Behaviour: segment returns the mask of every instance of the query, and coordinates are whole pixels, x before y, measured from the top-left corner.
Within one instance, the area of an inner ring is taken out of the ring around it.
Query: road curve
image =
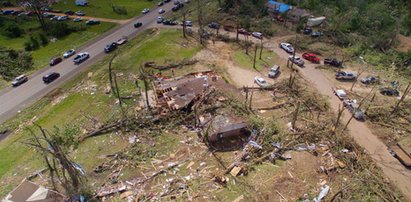
[[[90,54],[90,58],[79,65],[73,65],[73,55],[71,58],[63,60],[60,64],[52,67],[46,67],[40,70],[29,77],[29,81],[20,86],[15,88],[9,87],[0,91],[0,124],[4,123],[5,121],[14,116],[21,110],[29,106],[61,85],[72,77],[85,70],[104,56],[104,47],[108,44],[115,41],[124,36],[130,39],[135,37],[138,33],[153,24],[158,16],[157,9],[154,9],[147,14],[136,17],[106,33],[91,42],[76,50],[78,53],[83,52],[87,52]],[[48,72],[59,72],[62,76],[48,85],[42,81],[42,77]],[[162,6],[162,8],[169,12],[173,6],[171,2]],[[132,25],[137,21],[142,22],[143,26],[137,29]],[[61,50],[63,55],[65,50]]]

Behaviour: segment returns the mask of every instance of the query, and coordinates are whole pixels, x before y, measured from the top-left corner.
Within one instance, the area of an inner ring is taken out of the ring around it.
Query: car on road
[[[66,51],[63,55],[64,58],[68,58],[75,54],[77,52],[73,49],[69,49],[71,50]]]
[[[56,58],[51,59],[50,64],[50,66],[54,66],[60,63],[61,61],[62,63],[62,58],[58,57],[54,57]]]
[[[335,58],[325,58],[324,60],[324,64],[330,65],[336,67],[340,67],[342,66],[342,62],[338,60]]]
[[[76,17],[78,18],[74,18],[73,21],[74,22],[81,22],[82,20],[82,18],[80,17]]]
[[[252,32],[252,34],[251,35],[256,38],[261,39],[263,39],[263,34],[260,32]]]
[[[98,20],[91,19],[86,21],[86,25],[96,25],[100,24],[100,21]]]
[[[280,43],[279,47],[288,53],[291,54],[294,52],[294,49],[292,45],[288,43]]]
[[[163,22],[164,20],[165,19],[161,16],[158,16],[156,22],[159,24]]]
[[[83,53],[79,53],[73,60],[73,61],[75,64],[79,64],[84,61],[88,59],[90,56],[88,52],[81,52]]]
[[[142,13],[145,14],[149,13],[150,11],[150,9],[148,8],[144,8],[146,9],[143,9]]]
[[[249,33],[246,29],[243,28],[239,28],[241,29],[238,29],[238,33],[240,34],[249,36],[250,35],[250,31]]]
[[[298,56],[291,56],[293,55],[289,56],[289,60],[295,64],[301,67],[305,66],[304,65],[304,61]]]
[[[368,76],[366,77],[365,77],[360,80],[361,82],[362,83],[367,85],[372,84],[376,84],[380,82],[378,81],[380,81],[378,77],[372,76]]]
[[[122,45],[126,43],[127,42],[127,38],[125,37],[120,38],[119,40],[117,40],[116,44],[118,45]]]
[[[161,1],[156,5],[159,7],[164,5],[164,3],[165,2]]]
[[[277,77],[280,73],[280,66],[278,65],[274,65],[274,66],[270,68],[268,75],[269,78],[273,78]]]
[[[165,10],[164,9],[160,9],[159,8],[158,13],[161,14],[165,13]]]
[[[52,72],[48,74],[47,74],[42,78],[43,82],[47,84],[52,82],[61,76],[60,75],[60,74],[56,72]]]
[[[85,13],[81,11],[77,11],[75,14],[75,15],[80,16],[85,16]]]
[[[312,53],[303,53],[303,58],[313,63],[319,64],[320,62],[320,58],[318,58],[316,54]]]
[[[341,71],[342,72],[338,72],[335,74],[335,78],[338,80],[355,80],[356,78],[356,77],[355,73],[351,72]]]
[[[63,21],[68,20],[68,16],[58,16],[57,19],[57,21]]]
[[[398,90],[390,87],[385,87],[380,89],[380,93],[383,95],[392,96],[396,96],[397,98],[400,94]]]
[[[15,87],[19,86],[28,81],[28,77],[25,75],[21,75],[17,77],[11,82],[11,83],[13,87]]]
[[[142,26],[144,24],[140,22],[136,22],[134,25],[134,28],[138,28]]]
[[[109,53],[113,51],[117,48],[117,44],[116,43],[112,43],[105,46],[107,47],[104,48],[104,52],[107,53]]]
[[[220,24],[216,22],[210,22],[212,23],[208,24],[208,27],[212,29],[219,29],[220,28]]]
[[[268,87],[269,85],[265,79],[261,77],[257,76],[254,78],[254,82],[259,86],[265,88],[263,87]]]
[[[334,93],[340,100],[344,100],[348,98],[346,92],[344,90],[340,89],[336,89],[335,88]]]
[[[64,14],[69,15],[74,15],[75,13],[75,12],[70,10],[66,10],[64,13]]]

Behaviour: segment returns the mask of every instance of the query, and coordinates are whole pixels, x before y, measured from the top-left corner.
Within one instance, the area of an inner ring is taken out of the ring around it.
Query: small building
[[[209,146],[214,149],[219,151],[223,151],[236,150],[243,147],[247,142],[248,138],[251,134],[250,126],[240,118],[234,115],[228,114],[220,115],[213,118],[208,133],[209,134],[207,138]]]
[[[7,197],[1,201],[4,202],[58,202],[65,201],[65,196],[57,192],[36,184],[25,179],[22,183],[6,196]]]
[[[87,6],[88,4],[88,0],[76,0],[75,2],[76,6]]]

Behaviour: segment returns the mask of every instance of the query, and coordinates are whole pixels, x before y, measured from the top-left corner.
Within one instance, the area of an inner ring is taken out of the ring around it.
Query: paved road
[[[30,76],[28,82],[16,88],[9,87],[0,91],[0,124],[5,122],[8,119],[16,115],[21,110],[29,106],[77,74],[84,71],[88,67],[100,59],[105,55],[104,51],[104,47],[108,44],[115,41],[124,36],[128,37],[129,39],[135,37],[137,33],[146,28],[155,22],[158,15],[157,8],[145,15],[139,16],[101,36],[76,51],[78,52],[86,52],[90,53],[90,58],[86,61],[79,65],[74,65],[72,61],[73,57],[66,59],[58,65],[51,67],[46,67]],[[62,75],[57,80],[47,85],[43,83],[42,76],[49,72],[58,72]],[[161,7],[169,12],[173,6],[171,2]],[[142,22],[143,26],[137,29],[132,26],[137,21]]]

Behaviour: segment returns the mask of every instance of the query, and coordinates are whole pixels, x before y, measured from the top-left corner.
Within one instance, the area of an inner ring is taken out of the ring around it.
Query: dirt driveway
[[[402,192],[407,199],[411,201],[411,171],[407,169],[395,158],[389,153],[385,144],[375,136],[365,123],[357,121],[353,119],[348,126],[349,131],[354,140],[367,151],[384,173]],[[335,112],[338,112],[338,108],[342,105],[341,101],[334,95],[332,88],[334,88],[333,82],[329,80],[321,70],[314,68],[317,66],[305,60],[306,64],[304,68],[298,68],[301,75],[316,87],[321,94],[329,98],[331,106]],[[275,38],[265,42],[265,47],[276,52],[280,58],[287,60],[289,55],[277,46],[285,38]],[[347,123],[350,117],[350,113],[345,113],[343,119],[343,124]],[[298,54],[301,58],[301,54]]]

